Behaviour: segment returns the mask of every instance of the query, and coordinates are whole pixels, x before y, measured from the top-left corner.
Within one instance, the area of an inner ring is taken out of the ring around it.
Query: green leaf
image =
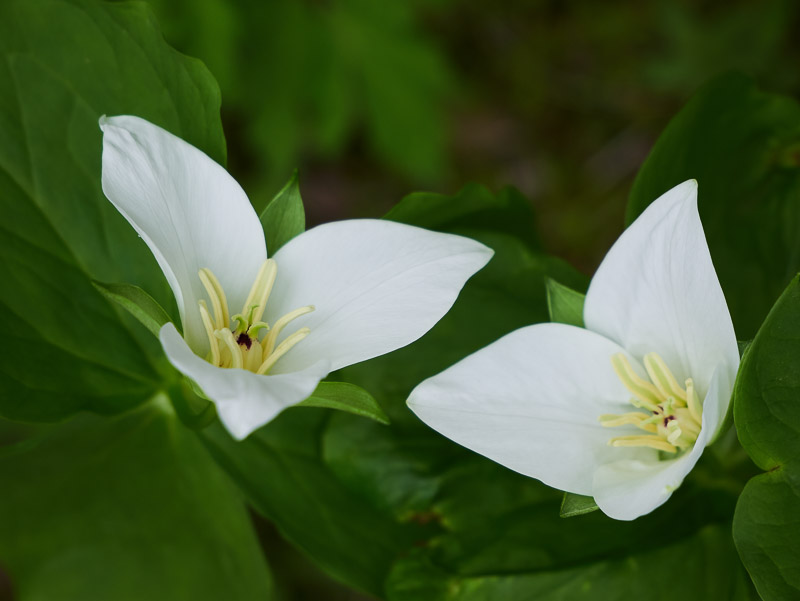
[[[290,180],[267,205],[261,213],[260,218],[267,242],[269,254],[272,255],[289,240],[305,231],[305,216],[303,202],[300,194],[298,174],[296,169]]]
[[[765,601],[797,599],[800,594],[800,520],[798,513],[800,502],[800,369],[800,278],[796,277],[776,303],[743,358],[735,388],[734,418],[741,443],[758,466],[767,473],[755,477],[747,484],[737,504],[733,532],[738,550],[760,594]]]
[[[139,287],[129,284],[107,284],[94,281],[92,285],[104,296],[111,301],[118,304],[130,313],[140,322],[157,338],[162,325],[171,321],[170,317],[166,312],[152,297]]]
[[[629,223],[660,195],[685,180],[697,179],[699,210],[715,267],[724,291],[739,339],[751,338],[792,275],[800,270],[800,204],[796,200],[800,192],[800,166],[797,150],[800,139],[800,105],[793,99],[759,91],[749,78],[739,75],[726,75],[704,86],[668,125],[638,174],[630,194],[627,217]]]
[[[449,574],[419,551],[397,566],[388,581],[389,601],[489,601],[500,599],[507,601],[554,601],[640,599],[651,601],[672,601],[680,599],[747,601],[756,599],[743,569],[730,569],[737,559],[726,528],[712,525],[686,540],[638,554],[630,553],[617,557],[606,558],[588,567],[567,567],[563,569],[545,569],[539,574],[513,573],[485,574],[472,572]],[[662,574],[680,574],[668,584],[660,580]]]
[[[0,366],[0,415],[16,420],[58,421],[82,409],[109,414],[129,409],[147,399],[160,387],[161,346],[132,317],[108,304],[91,280],[129,282],[142,287],[173,314],[175,306],[167,282],[143,241],[103,195],[100,187],[101,137],[97,119],[103,114],[136,114],[167,128],[222,162],[226,155],[219,116],[219,91],[204,66],[167,47],[145,4],[96,2],[85,0],[8,0],[0,3],[0,209],[4,217],[0,232],[0,330],[5,334]]]
[[[583,314],[583,307],[585,299],[585,295],[559,283],[551,278],[547,278],[546,282],[547,290],[547,299],[549,315],[552,322],[562,323],[579,327],[584,327]]]
[[[565,492],[562,502],[560,512],[560,516],[563,518],[579,516],[596,511],[599,509],[594,499],[590,496],[579,495],[567,492]]]
[[[67,601],[123,601],[192,599],[203,600],[245,600],[270,598],[271,577],[240,496],[194,436],[174,419],[167,401],[161,398],[135,411],[116,418],[79,417],[52,430],[34,446],[16,455],[0,455],[0,480],[5,484],[0,499],[0,567],[9,575],[15,591],[15,600],[56,599]]]
[[[295,406],[300,406],[336,409],[372,419],[380,423],[388,425],[390,420],[378,403],[367,391],[353,384],[340,382],[321,382],[311,396]]]

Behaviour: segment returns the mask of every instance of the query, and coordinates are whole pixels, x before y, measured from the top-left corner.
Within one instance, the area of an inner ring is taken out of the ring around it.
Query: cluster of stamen
[[[648,447],[669,453],[676,453],[692,447],[700,432],[702,420],[702,406],[691,378],[685,379],[685,386],[681,387],[661,357],[655,353],[650,353],[644,357],[644,366],[651,381],[641,378],[636,372],[623,353],[612,356],[612,365],[617,375],[625,386],[633,395],[630,402],[638,411],[617,415],[601,415],[599,419],[603,426],[612,427],[631,425],[643,430],[648,434],[615,437],[608,444],[617,447]]]
[[[314,310],[313,306],[301,307],[283,316],[270,325],[262,320],[277,274],[277,265],[273,259],[267,259],[261,267],[240,313],[230,315],[226,296],[216,276],[207,268],[201,269],[198,275],[208,295],[211,307],[202,299],[198,303],[202,320],[208,336],[210,349],[206,359],[215,366],[226,368],[242,368],[262,375],[267,374],[279,359],[310,333],[309,328],[301,328],[277,344],[277,340],[282,330],[293,320]]]

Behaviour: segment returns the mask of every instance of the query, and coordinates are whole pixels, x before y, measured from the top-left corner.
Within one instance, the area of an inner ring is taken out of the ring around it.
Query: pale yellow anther
[[[260,321],[263,315],[269,298],[277,276],[277,266],[274,260],[269,259],[265,262],[267,266],[263,276],[262,286],[256,302],[256,309],[252,312],[251,321],[255,322]]]
[[[621,381],[630,392],[641,402],[643,407],[654,412],[663,400],[657,388],[652,383],[648,382],[637,375],[627,358],[621,352],[612,356],[611,360],[614,370]]]
[[[230,318],[226,296],[218,280],[211,270],[206,268],[201,268],[198,273],[200,279],[207,293],[212,304],[216,329],[227,328],[230,324]]]
[[[214,365],[220,365],[220,351],[217,337],[215,336],[214,329],[205,301],[201,300],[199,302],[199,307],[201,318],[209,340],[210,352],[210,362]]]
[[[632,425],[649,432],[655,433],[657,430],[656,426],[650,422],[648,415],[640,412],[632,412],[620,415],[610,414],[600,415],[599,420],[603,427],[616,427],[626,425]]]
[[[258,341],[253,341],[249,349],[245,353],[244,368],[249,371],[256,372],[262,363],[263,361],[262,348]]]
[[[225,345],[230,354],[231,362],[231,367],[236,368],[243,368],[243,359],[241,350],[232,333],[228,328],[216,331],[216,335]]]
[[[310,306],[301,307],[290,312],[280,318],[274,323],[267,336],[262,343],[264,355],[265,357],[269,356],[272,352],[276,351],[275,346],[277,339],[281,332],[290,322],[299,317],[315,310],[315,306]]]
[[[654,385],[664,397],[675,397],[677,401],[686,402],[686,394],[680,386],[674,376],[660,356],[655,353],[648,353],[644,358],[644,365],[647,372]]]
[[[256,296],[260,290],[262,281],[265,273],[268,268],[270,260],[266,259],[262,264],[257,274],[253,284],[243,305],[241,313],[248,316],[253,307]]]
[[[688,378],[685,383],[686,387],[687,404],[693,418],[700,424],[702,423],[702,406],[696,392],[692,378]]]
[[[310,328],[303,328],[284,339],[266,359],[255,373],[263,375],[267,373],[277,361],[281,357],[310,333]]]
[[[614,447],[647,447],[671,453],[676,453],[678,449],[672,444],[656,436],[650,436],[642,435],[640,436],[628,436],[618,437],[610,440],[608,444]]]

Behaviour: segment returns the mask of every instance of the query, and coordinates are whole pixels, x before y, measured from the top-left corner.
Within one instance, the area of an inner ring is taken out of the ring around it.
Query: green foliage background
[[[794,599],[800,594],[797,450],[800,357],[796,271],[800,270],[800,127],[797,10],[793,2],[476,2],[441,0],[427,2],[154,0],[150,4],[89,0],[5,0],[0,6],[0,332],[0,569],[0,599],[362,599],[478,601],[492,599]],[[371,215],[474,237],[496,250],[495,259],[468,284],[452,311],[421,342],[332,376],[359,385],[373,396],[330,382],[302,408],[293,408],[240,444],[217,424],[196,433],[181,424],[164,394],[177,380],[146,328],[106,298],[93,281],[137,284],[175,316],[169,290],[150,253],[99,190],[100,114],[137,114],[177,133],[228,167],[260,211],[271,250],[321,220]],[[733,433],[712,449],[666,506],[634,523],[613,522],[599,513],[558,518],[563,495],[454,445],[420,424],[403,404],[413,385],[517,327],[554,318],[576,320],[562,299],[576,299],[597,263],[625,225],[662,192],[690,176],[700,180],[700,208],[712,252],[740,339],[752,339],[736,390],[736,420],[742,447]],[[359,394],[358,415],[326,409]],[[665,589],[653,585],[654,571],[671,582]]]

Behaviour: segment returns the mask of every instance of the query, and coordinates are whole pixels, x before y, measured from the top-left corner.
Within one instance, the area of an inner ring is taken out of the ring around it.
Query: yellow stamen
[[[216,331],[216,336],[223,341],[231,356],[231,367],[236,368],[243,368],[243,359],[241,350],[238,344],[235,340],[232,333],[228,328]]]
[[[637,375],[630,363],[623,353],[619,353],[611,357],[612,365],[617,375],[624,385],[642,404],[642,406],[652,411],[657,410],[658,406],[663,400],[657,388]]]
[[[210,361],[213,365],[220,366],[220,353],[218,341],[215,335],[213,325],[211,321],[211,317],[208,311],[205,301],[201,300],[199,302],[199,307],[201,318],[207,334],[209,342],[211,357]]]
[[[211,270],[206,268],[201,268],[198,273],[200,279],[208,295],[213,307],[216,327],[218,329],[224,328],[229,326],[230,320],[226,296],[218,280]]]
[[[644,356],[644,366],[650,378],[660,392],[664,397],[668,397],[672,396],[681,401],[686,402],[686,394],[676,380],[672,373],[658,354],[651,352]]]
[[[277,361],[287,352],[310,333],[310,328],[302,328],[289,336],[279,344],[277,348],[270,354],[268,354],[266,359],[257,370],[256,373],[261,375],[266,374]]]
[[[263,279],[261,293],[257,300],[256,307],[251,316],[251,322],[255,322],[260,321],[263,315],[277,275],[277,266],[274,260],[269,259],[266,261],[267,267],[263,275]]]
[[[702,406],[696,392],[692,378],[688,378],[685,382],[686,388],[687,404],[692,416],[698,424],[702,424]]]
[[[619,415],[609,414],[601,415],[599,419],[603,427],[616,427],[624,425],[633,425],[649,432],[655,433],[658,429],[650,420],[647,414],[639,412],[632,412]]]
[[[244,303],[241,313],[247,316],[254,305],[254,300],[260,289],[264,274],[269,265],[269,259],[267,259],[260,267],[250,291]]]
[[[278,319],[272,327],[262,344],[264,357],[268,357],[273,351],[277,339],[283,328],[296,318],[309,313],[315,310],[315,306],[310,306],[301,307],[290,312]]]
[[[614,438],[609,441],[609,445],[616,447],[647,447],[671,453],[676,453],[678,449],[674,445],[667,442],[660,438],[653,436],[639,435],[641,436],[626,436]]]
[[[253,341],[249,349],[245,353],[244,368],[255,373],[263,361],[262,347],[257,341]]]

